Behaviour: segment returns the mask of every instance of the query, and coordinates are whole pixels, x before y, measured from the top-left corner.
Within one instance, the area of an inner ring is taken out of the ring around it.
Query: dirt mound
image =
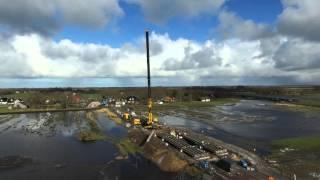
[[[180,159],[173,151],[168,149],[161,141],[161,140],[153,136],[151,141],[147,143],[143,143],[147,138],[148,135],[146,133],[139,129],[134,129],[129,132],[129,136],[131,141],[141,146],[144,156],[150,160],[154,163],[162,170],[168,172],[178,172],[184,169],[188,164],[185,160]]]

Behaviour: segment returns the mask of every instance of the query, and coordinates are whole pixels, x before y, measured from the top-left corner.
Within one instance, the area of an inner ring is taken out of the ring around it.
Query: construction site
[[[0,0],[0,180],[189,180],[320,180],[320,0],[98,0]]]
[[[120,119],[121,123],[129,129],[129,139],[138,146],[143,149],[149,149],[143,154],[149,159],[158,164],[160,168],[166,169],[178,162],[168,162],[163,168],[163,165],[159,164],[159,159],[154,159],[160,155],[168,151],[187,163],[181,163],[182,165],[177,169],[181,170],[185,168],[186,166],[195,167],[212,179],[286,179],[282,177],[278,171],[273,168],[257,155],[241,148],[201,134],[193,132],[187,129],[177,129],[161,123],[152,115],[152,104],[150,67],[149,52],[149,32],[146,30],[146,46],[147,64],[148,96],[146,112],[135,113],[134,106],[130,106],[131,108],[124,106],[121,107],[113,106],[108,107],[109,116],[115,120]]]
[[[278,141],[278,137],[295,137],[297,133],[310,135],[315,134],[320,130],[314,124],[320,123],[317,118],[313,118],[315,110],[310,108],[302,103],[309,103],[313,96],[299,99],[300,94],[310,94],[318,91],[317,87],[277,87],[264,88],[256,87],[152,87],[151,64],[149,48],[149,31],[145,31],[145,35],[147,75],[146,87],[128,88],[92,89],[88,88],[78,89],[74,88],[64,89],[24,89],[2,90],[0,101],[0,133],[5,134],[0,137],[1,142],[17,147],[14,153],[4,147],[0,150],[5,156],[0,158],[0,169],[14,169],[22,174],[32,177],[42,173],[51,173],[53,180],[59,168],[61,176],[78,174],[80,179],[87,179],[99,174],[97,179],[104,179],[111,174],[110,179],[127,179],[133,175],[142,179],[244,179],[296,179],[296,173],[301,177],[318,177],[318,162],[312,157],[318,155],[314,149],[319,142],[317,138],[292,140],[300,146],[291,148],[292,141]],[[35,148],[31,151],[23,149],[34,142],[38,142],[43,145],[33,144]],[[70,151],[65,152],[63,146],[59,146],[62,141],[65,146],[70,146]],[[53,158],[47,163],[47,152],[54,154]],[[6,171],[2,177],[11,177],[10,171]],[[293,112],[298,110],[308,114],[311,118],[305,116],[301,113]],[[302,161],[309,152],[312,152],[308,160]],[[304,170],[305,161],[309,161],[308,167]],[[78,159],[83,160],[82,166],[78,165]],[[300,125],[301,129],[297,129],[293,122]],[[287,131],[282,130],[284,124],[288,127]],[[58,149],[60,153],[52,152],[52,149]],[[129,173],[120,171],[124,167]],[[153,173],[160,175],[157,178],[153,177]],[[301,158],[292,163],[295,157]],[[44,157],[38,159],[38,153]],[[307,120],[300,123],[301,118]],[[311,148],[304,151],[305,146]],[[145,169],[151,170],[146,174]],[[11,142],[11,137],[16,138]],[[56,158],[61,159],[57,163]],[[47,168],[40,172],[43,167]],[[82,174],[78,173],[80,168]]]

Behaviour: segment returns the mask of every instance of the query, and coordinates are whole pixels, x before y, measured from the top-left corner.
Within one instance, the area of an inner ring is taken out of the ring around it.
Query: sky
[[[146,75],[146,60],[144,30],[150,30],[150,54],[152,82],[152,86],[208,86],[231,85],[303,85],[320,84],[320,1],[316,0],[158,0],[90,0],[74,0],[72,2],[65,0],[0,0],[0,88],[42,87],[118,87],[145,86],[147,82]]]

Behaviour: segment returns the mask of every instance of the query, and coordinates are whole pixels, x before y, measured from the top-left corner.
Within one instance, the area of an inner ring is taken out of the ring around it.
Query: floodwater
[[[69,179],[75,179],[79,180],[86,179],[128,179],[135,177],[142,179],[171,179],[175,175],[163,172],[150,162],[139,155],[130,157],[124,160],[114,160],[119,154],[117,147],[110,141],[100,141],[88,143],[84,143],[77,140],[76,135],[79,131],[84,130],[89,128],[84,112],[68,112],[66,113],[44,113],[32,114],[10,115],[0,116],[0,159],[6,157],[13,157],[13,162],[16,157],[18,163],[13,166],[4,166],[0,161],[0,179]],[[95,117],[102,132],[112,139],[119,139],[126,136],[127,130],[123,127],[117,125],[103,114],[97,113]]]
[[[221,128],[230,133],[241,136],[247,138],[253,138],[259,140],[271,140],[294,137],[306,136],[319,134],[320,130],[320,117],[307,117],[304,113],[285,110],[275,106],[270,102],[259,101],[249,100],[243,100],[240,102],[233,106],[223,106],[217,108],[218,116],[217,118],[222,117],[227,117],[225,121],[221,121],[217,122],[217,127]]]
[[[178,175],[163,172],[149,161],[138,155],[132,156],[124,160],[115,160],[119,153],[114,141],[126,137],[127,131],[124,127],[117,125],[103,114],[95,112],[95,117],[102,132],[109,137],[107,141],[99,141],[91,143],[84,143],[77,140],[76,136],[80,131],[89,129],[86,112],[67,112],[65,113],[43,113],[12,115],[0,115],[0,122],[0,179],[12,180],[21,179],[75,179],[79,180],[86,179],[174,179]],[[182,110],[164,113],[159,120],[175,127],[186,128],[214,137],[250,150],[256,148],[259,154],[266,155],[270,153],[270,142],[277,139],[320,134],[320,116],[307,116],[303,113],[279,109],[270,102],[254,100],[242,100],[238,103],[223,106]],[[1,159],[9,157],[15,162],[14,166],[5,166]]]
[[[318,135],[320,134],[320,116],[306,116],[306,114],[299,112],[295,112],[275,107],[272,102],[257,100],[242,100],[235,104],[231,104],[222,106],[205,108],[191,109],[175,112],[170,112],[160,118],[160,121],[170,125],[182,128],[186,128],[209,135],[230,143],[238,145],[250,150],[256,148],[259,154],[264,155],[270,153],[270,142],[278,139],[296,137]]]

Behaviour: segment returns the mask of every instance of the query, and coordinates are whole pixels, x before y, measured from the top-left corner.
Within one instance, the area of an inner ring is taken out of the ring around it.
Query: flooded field
[[[70,112],[66,113],[51,113],[29,114],[0,116],[0,179],[117,179],[130,179],[130,177],[136,177],[140,179],[169,179],[175,175],[163,172],[147,160],[140,156],[131,156],[127,159],[119,160],[115,160],[119,153],[118,147],[113,143],[126,136],[127,131],[124,127],[117,125],[103,114],[99,113],[94,113],[99,127],[107,137],[105,141],[89,142],[81,142],[76,137],[79,132],[89,129],[86,113],[82,112]]]
[[[262,156],[274,158],[282,165],[284,169],[290,173],[296,173],[305,179],[317,179],[315,175],[320,172],[320,155],[316,148],[307,151],[295,149],[290,152],[284,152],[282,149],[273,147],[273,142],[278,140],[290,138],[303,137],[311,137],[320,135],[320,114],[311,116],[305,113],[292,111],[277,107],[272,102],[255,100],[242,100],[237,103],[214,107],[208,107],[189,109],[175,110],[177,111],[162,112],[163,114],[160,121],[173,126],[184,128],[189,128],[195,131],[203,133],[242,147],[251,151],[255,151]]]
[[[216,107],[206,107],[194,109],[187,109],[168,112],[163,112],[163,116],[159,120],[173,126],[185,128],[190,128],[196,131],[201,132],[218,137],[225,140],[229,137],[254,141],[267,142],[274,140],[285,138],[305,136],[318,135],[320,134],[320,117],[312,116],[311,117],[299,112],[288,111],[275,107],[271,102],[254,100],[242,100],[238,103],[225,105]]]
[[[140,155],[130,155],[126,158],[119,158],[120,152],[116,143],[127,137],[127,129],[110,120],[103,112],[86,113],[82,112],[69,112],[65,113],[46,113],[11,115],[0,115],[0,179],[79,179],[129,179],[133,177],[141,179],[176,179],[178,174],[162,172],[158,167]],[[240,146],[250,151],[254,151],[267,158],[272,158],[279,162],[276,167],[288,173],[295,173],[304,179],[316,179],[320,173],[319,164],[320,154],[313,149],[306,152],[295,149],[289,151],[274,147],[273,142],[284,139],[290,138],[316,136],[320,135],[320,116],[310,116],[300,112],[291,111],[277,107],[271,102],[252,100],[242,100],[237,103],[218,106],[193,108],[185,108],[170,110],[164,110],[160,113],[159,120],[171,126],[190,129],[222,140],[226,142]],[[92,131],[93,129],[103,136],[103,141],[85,142],[80,141],[78,135],[82,132]],[[92,119],[97,123],[92,124]]]

